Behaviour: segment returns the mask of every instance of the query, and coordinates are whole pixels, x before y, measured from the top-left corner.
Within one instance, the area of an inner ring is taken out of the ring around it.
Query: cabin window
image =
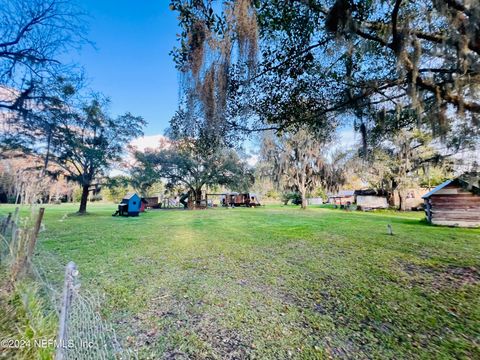
[[[133,201],[133,205],[136,205],[136,201]]]

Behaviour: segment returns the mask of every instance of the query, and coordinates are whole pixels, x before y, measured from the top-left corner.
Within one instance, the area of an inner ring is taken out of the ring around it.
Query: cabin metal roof
[[[332,193],[328,194],[328,197],[349,197],[354,196],[354,190],[341,190],[336,193]]]
[[[354,195],[365,196],[373,196],[384,197],[388,196],[388,192],[386,190],[382,189],[363,189],[359,190],[355,190]]]
[[[454,182],[455,179],[450,179],[452,180],[448,180],[441,184],[437,186],[430,191],[421,197],[424,199],[428,198],[429,197],[437,192],[442,189]]]
[[[421,197],[424,199],[428,198],[433,195],[440,190],[453,183],[457,183],[458,184],[465,189],[476,194],[480,194],[480,174],[474,172],[470,173],[466,173],[456,178],[448,180],[441,184],[436,187]]]

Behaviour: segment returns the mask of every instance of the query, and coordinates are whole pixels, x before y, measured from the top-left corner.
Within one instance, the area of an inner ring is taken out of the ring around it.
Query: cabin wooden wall
[[[454,226],[471,227],[480,226],[480,196],[466,190],[456,185],[449,185],[432,195],[427,201],[429,201],[431,208],[431,221],[433,224]]]

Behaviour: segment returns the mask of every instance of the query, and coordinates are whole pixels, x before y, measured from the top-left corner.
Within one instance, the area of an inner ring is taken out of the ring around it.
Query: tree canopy
[[[220,147],[203,151],[195,140],[188,139],[172,141],[168,146],[157,149],[148,149],[144,152],[135,151],[134,156],[136,163],[131,170],[131,174],[134,181],[148,186],[162,179],[167,180],[167,187],[182,186],[186,191],[191,193],[197,206],[201,198],[201,191],[206,186],[224,185],[232,188],[236,188],[248,186],[253,177],[245,161],[242,161],[234,150]]]
[[[143,119],[129,113],[113,118],[106,111],[107,101],[94,95],[90,100],[77,109],[65,109],[59,118],[55,130],[52,134],[50,153],[52,160],[61,167],[70,180],[77,182],[82,188],[82,195],[79,213],[85,213],[89,189],[100,176],[105,175],[106,170],[115,162],[119,162],[131,139],[143,135],[142,128],[145,123]]]
[[[0,0],[0,111],[9,115],[4,118],[34,128],[43,118],[41,113],[47,108],[55,105],[58,101],[60,92],[73,92],[73,89],[68,89],[65,83],[66,79],[78,81],[82,78],[81,72],[74,64],[67,64],[61,60],[63,55],[69,50],[79,47],[86,42],[87,25],[84,14],[74,1],[68,0]]]
[[[382,119],[384,112],[398,113],[407,108],[416,113],[416,126],[443,140],[450,146],[466,146],[468,142],[478,140],[479,124],[479,48],[480,38],[478,1],[469,2],[424,0],[412,2],[399,0],[388,2],[383,1],[325,0],[291,1],[276,0],[256,1],[246,0],[222,1],[220,7],[213,0],[195,1],[172,0],[171,7],[178,12],[182,31],[179,46],[173,53],[179,69],[184,74],[186,94],[195,92],[206,119],[215,113],[215,124],[227,125],[231,129],[257,129],[263,126],[283,129],[309,124],[316,128],[338,122],[351,123],[364,135],[370,129],[369,125]],[[303,107],[309,108],[309,117],[294,117],[296,110]]]
[[[306,208],[307,204],[307,194],[312,192],[320,186],[329,190],[337,188],[344,181],[342,170],[334,166],[334,162],[328,160],[327,147],[330,144],[324,139],[317,137],[304,128],[294,132],[286,132],[279,136],[275,136],[268,132],[263,138],[261,148],[261,159],[266,165],[264,171],[264,175],[269,176],[277,185],[285,190],[292,190],[298,192],[301,197],[301,204],[302,208]]]

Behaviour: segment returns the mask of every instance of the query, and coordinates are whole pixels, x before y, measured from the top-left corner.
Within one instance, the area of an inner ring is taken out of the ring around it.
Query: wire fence
[[[101,306],[97,295],[81,293],[81,288],[78,278],[79,273],[75,264],[71,262],[66,266],[60,314],[59,330],[58,334],[56,360],[73,359],[136,359],[136,353],[127,349],[122,348],[111,325],[106,322],[100,315]]]
[[[61,266],[56,259],[43,254],[33,258],[34,250],[38,234],[42,228],[43,208],[38,213],[25,218],[20,218],[18,207],[14,212],[0,218],[0,263],[6,269],[9,276],[7,287],[13,288],[16,282],[24,276],[30,276],[40,288],[48,306],[55,310],[58,316],[58,335],[54,342],[56,360],[82,359],[138,359],[135,351],[123,348],[112,327],[101,315],[101,297],[81,286],[79,272],[76,265],[72,262],[66,265],[63,286],[53,284],[49,279],[52,272],[62,271]]]

